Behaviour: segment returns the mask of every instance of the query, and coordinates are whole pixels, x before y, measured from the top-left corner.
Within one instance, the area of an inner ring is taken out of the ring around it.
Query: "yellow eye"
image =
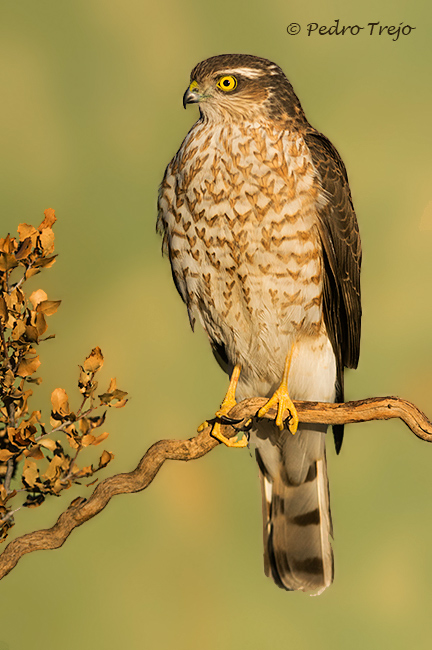
[[[222,77],[218,80],[217,85],[220,89],[226,92],[229,92],[234,90],[237,86],[237,80],[234,76],[228,75]]]

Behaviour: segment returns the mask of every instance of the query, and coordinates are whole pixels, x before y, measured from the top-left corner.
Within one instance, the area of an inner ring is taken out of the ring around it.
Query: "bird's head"
[[[303,111],[290,83],[279,66],[265,59],[250,55],[228,54],[209,58],[200,63],[192,70],[190,84],[183,97],[183,105],[198,102],[201,114],[207,119],[213,121],[230,120],[241,121],[262,119],[281,120],[304,119]]]

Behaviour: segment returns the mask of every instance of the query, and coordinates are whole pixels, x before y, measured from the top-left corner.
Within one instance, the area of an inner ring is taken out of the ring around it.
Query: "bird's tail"
[[[277,585],[288,590],[317,591],[321,593],[333,581],[333,554],[330,539],[332,532],[325,450],[324,446],[325,428],[319,425],[301,425],[294,437],[290,432],[274,433],[275,426],[270,436],[258,436],[256,454],[260,471],[263,507],[264,560],[266,574],[272,577]]]

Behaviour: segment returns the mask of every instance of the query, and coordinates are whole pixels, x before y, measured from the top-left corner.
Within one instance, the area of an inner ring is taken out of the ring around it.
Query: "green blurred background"
[[[227,383],[212,357],[202,331],[192,335],[186,313],[172,285],[168,262],[160,257],[160,239],[155,235],[156,195],[164,169],[197,115],[196,107],[182,110],[181,101],[193,65],[206,57],[225,52],[253,53],[277,61],[289,76],[310,121],[336,144],[347,166],[364,246],[362,351],[358,371],[347,373],[347,399],[395,393],[413,401],[432,417],[432,293],[432,206],[430,192],[430,48],[431,8],[426,3],[402,1],[310,2],[302,6],[282,0],[204,3],[193,0],[159,3],[134,0],[19,0],[2,4],[0,34],[2,70],[1,133],[1,237],[23,221],[37,225],[48,207],[56,208],[58,264],[31,282],[64,303],[49,325],[58,338],[41,346],[43,384],[34,391],[33,408],[42,408],[47,419],[50,391],[62,385],[76,401],[77,366],[96,344],[105,354],[104,383],[113,375],[132,398],[126,409],[112,412],[106,427],[112,434],[104,446],[117,456],[104,475],[132,469],[149,444],[162,437],[191,437],[197,424],[217,408]],[[319,598],[281,591],[262,574],[260,497],[256,465],[247,451],[220,449],[191,464],[167,464],[147,492],[116,498],[102,514],[76,531],[60,550],[27,555],[1,584],[0,650],[62,648],[230,650],[241,648],[431,648],[432,623],[429,606],[432,578],[432,447],[416,439],[401,423],[394,421],[349,426],[339,459],[329,445],[329,468],[335,536],[336,583]],[[331,25],[336,17],[344,24],[409,24],[417,29],[395,43],[387,36],[306,36],[307,22]],[[88,494],[83,486],[38,509],[19,513],[14,535],[50,525],[76,494]],[[286,26],[294,20],[304,28],[298,36],[287,36]]]

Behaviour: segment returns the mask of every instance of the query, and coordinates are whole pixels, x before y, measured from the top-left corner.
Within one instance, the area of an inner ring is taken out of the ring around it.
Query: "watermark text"
[[[332,25],[321,25],[315,22],[308,23],[305,28],[308,37],[313,36],[357,36],[361,34],[367,35],[373,37],[385,37],[390,38],[393,42],[398,41],[400,37],[408,36],[417,28],[401,21],[398,25],[387,25],[378,21],[374,22],[370,22],[365,25],[354,24],[352,25],[342,25],[340,19],[335,19]],[[293,22],[287,26],[287,33],[292,36],[298,34],[303,30],[299,23]]]

